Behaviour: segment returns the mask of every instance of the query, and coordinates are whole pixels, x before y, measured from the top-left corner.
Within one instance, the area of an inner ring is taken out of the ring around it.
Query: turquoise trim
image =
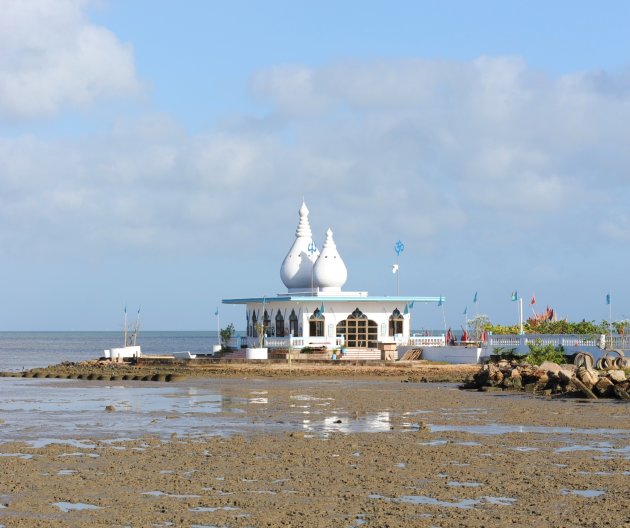
[[[432,297],[422,296],[424,297],[412,296],[407,297],[399,296],[369,296],[365,297],[353,296],[342,297],[338,296],[332,296],[328,297],[322,296],[296,296],[286,295],[288,296],[265,297],[230,299],[223,299],[222,304],[243,304],[281,302],[290,302],[294,303],[298,302],[313,303],[335,303],[346,302],[369,303],[383,302],[404,303],[416,302],[433,303],[445,302],[446,298],[443,296]]]

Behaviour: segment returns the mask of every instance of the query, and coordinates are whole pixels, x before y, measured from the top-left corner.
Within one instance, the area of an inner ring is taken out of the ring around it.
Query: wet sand
[[[150,409],[152,418],[163,424],[186,417],[191,427],[176,434],[143,434],[142,428],[125,440],[114,424],[128,411],[119,406],[106,412],[107,398],[103,398],[101,411],[94,411],[95,420],[114,420],[108,431],[98,435],[75,428],[70,436],[79,441],[38,446],[13,440],[0,444],[0,526],[296,526],[442,526],[630,526],[630,406],[610,401],[553,400],[510,393],[479,393],[458,390],[454,384],[421,383],[412,379],[333,377],[318,376],[295,379],[279,377],[201,378],[165,384],[145,382],[143,386],[176,388],[188,396],[211,390],[221,395],[222,406],[212,412],[181,407]],[[85,389],[85,393],[112,382],[63,381]],[[240,432],[220,430],[221,419],[242,425]],[[194,427],[213,420],[219,426],[211,432]],[[55,430],[39,432],[42,437],[55,437]],[[29,380],[49,385],[55,380]],[[53,389],[64,393],[62,383]]]

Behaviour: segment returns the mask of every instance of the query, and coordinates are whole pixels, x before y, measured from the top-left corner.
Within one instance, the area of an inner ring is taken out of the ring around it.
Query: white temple
[[[341,290],[348,278],[348,272],[334,241],[332,229],[328,230],[320,253],[314,241],[308,219],[309,211],[303,202],[299,211],[299,221],[295,234],[295,238],[280,268],[280,277],[288,292],[271,297],[260,297],[237,299],[223,299],[223,304],[242,304],[246,306],[247,338],[248,347],[257,340],[257,328],[262,321],[265,333],[264,346],[271,348],[282,348],[293,349],[305,347],[362,351],[377,350],[380,343],[415,344],[410,334],[412,309],[415,303],[439,303],[445,297],[391,296],[369,296],[367,292]]]

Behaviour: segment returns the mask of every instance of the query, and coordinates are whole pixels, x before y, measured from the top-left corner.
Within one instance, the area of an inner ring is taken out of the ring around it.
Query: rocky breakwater
[[[503,360],[496,363],[489,363],[482,366],[461,388],[485,391],[492,390],[513,390],[526,391],[544,395],[555,395],[585,397],[590,399],[607,398],[616,398],[630,402],[630,383],[626,371],[620,369],[600,370],[569,364],[558,364],[550,362],[544,362],[539,366]]]

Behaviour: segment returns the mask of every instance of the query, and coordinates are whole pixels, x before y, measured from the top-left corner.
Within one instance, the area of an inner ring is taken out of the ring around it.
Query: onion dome
[[[340,291],[347,279],[347,269],[342,259],[337,250],[336,245],[333,239],[333,233],[331,229],[328,229],[323,247],[321,253],[314,266],[314,276],[315,284],[322,292]]]
[[[283,262],[280,271],[280,276],[282,281],[287,288],[289,292],[310,291],[313,284],[313,265],[319,255],[319,251],[316,247],[313,241],[311,228],[308,219],[309,211],[304,201],[299,211],[300,220],[295,233],[295,240]]]

